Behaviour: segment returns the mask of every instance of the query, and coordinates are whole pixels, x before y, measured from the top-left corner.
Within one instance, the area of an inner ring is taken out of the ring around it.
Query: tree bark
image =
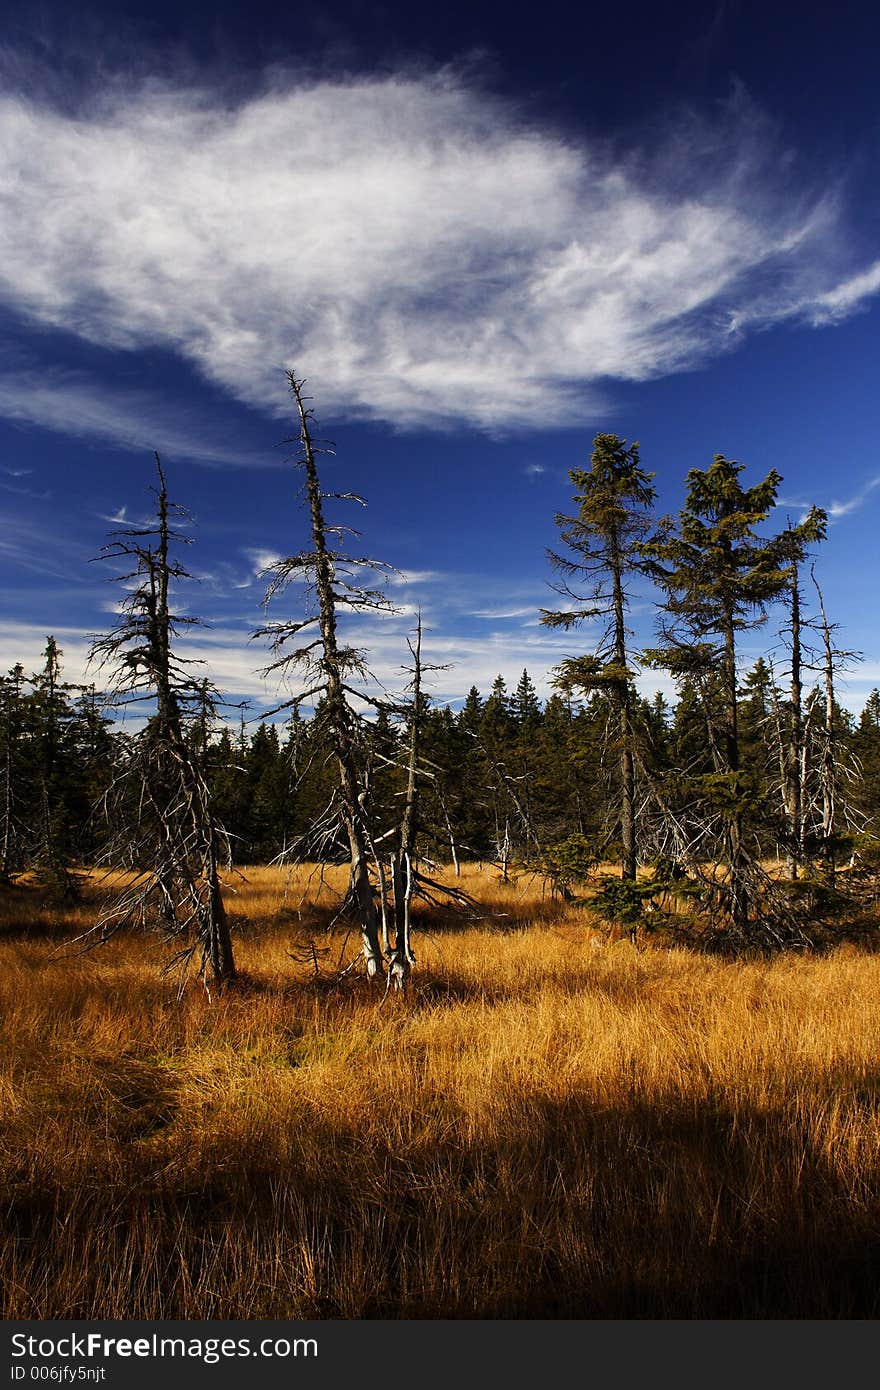
[[[797,880],[801,859],[803,805],[803,788],[801,772],[803,732],[801,620],[798,566],[794,563],[790,589],[791,609],[791,642],[790,723],[786,761],[784,786],[787,828],[789,838],[788,857],[789,878]]]
[[[745,869],[742,841],[742,817],[739,780],[740,761],[735,634],[732,608],[728,607],[724,614],[723,635],[724,639],[723,682],[725,705],[725,758],[731,783],[731,802],[726,814],[727,822],[726,833],[730,883],[730,913],[733,926],[739,932],[745,932],[748,925],[749,898],[745,878]]]
[[[422,628],[420,614],[416,631],[416,644],[411,649],[414,658],[411,707],[409,726],[408,773],[398,851],[394,864],[395,945],[389,962],[389,983],[399,990],[405,991],[413,960],[410,942],[412,892],[413,888],[413,858],[415,849],[418,761],[420,746],[421,708],[421,650]]]
[[[620,817],[622,848],[622,879],[635,881],[637,876],[637,859],[635,813],[635,783],[630,692],[628,680],[623,676],[615,686],[620,744],[619,766],[620,770]],[[622,670],[627,670],[625,607],[622,576],[622,562],[617,534],[614,530],[611,535],[610,558],[613,594],[614,648],[614,664]]]
[[[309,427],[309,416],[299,383],[291,372],[287,378],[299,412],[314,553],[315,583],[319,612],[319,627],[323,648],[322,667],[325,680],[325,695],[342,795],[344,818],[350,853],[349,897],[360,924],[363,955],[369,979],[385,973],[379,934],[379,923],[369,871],[367,840],[358,785],[353,737],[350,725],[351,713],[345,695],[337,632],[332,556],[329,551],[314,448]]]
[[[822,820],[822,852],[829,884],[834,884],[836,873],[835,838],[836,798],[836,716],[834,670],[834,651],[831,639],[831,627],[828,620],[821,589],[813,574],[813,583],[817,592],[820,610],[824,653],[823,669],[825,704],[825,727],[820,766],[823,811]]]

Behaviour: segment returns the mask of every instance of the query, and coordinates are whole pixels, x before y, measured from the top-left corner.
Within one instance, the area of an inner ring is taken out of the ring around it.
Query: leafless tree
[[[175,616],[170,607],[171,586],[191,576],[170,549],[191,539],[172,527],[172,521],[188,523],[188,514],[168,498],[165,476],[157,453],[157,514],[154,522],[116,532],[99,557],[125,566],[118,578],[127,590],[118,622],[107,635],[94,639],[90,658],[106,676],[112,701],[123,706],[144,702],[151,708],[143,729],[131,738],[102,805],[111,833],[104,859],[108,866],[132,871],[130,885],[105,909],[95,927],[84,938],[89,945],[104,941],[128,923],[153,924],[184,943],[173,960],[182,967],[198,957],[200,975],[220,987],[235,976],[234,953],[218,874],[225,838],[213,815],[210,793],[198,755],[198,737],[187,737],[191,723],[206,728],[218,697],[209,682],[193,677],[190,663],[180,658],[174,647],[180,628],[198,623],[198,618]]]
[[[343,500],[366,505],[356,493],[323,492],[318,472],[317,457],[334,451],[313,436],[314,413],[303,390],[305,382],[288,371],[288,383],[299,420],[299,454],[295,462],[305,473],[305,497],[310,520],[311,548],[276,561],[265,571],[270,578],[265,601],[268,606],[296,581],[305,587],[305,614],[299,618],[268,621],[254,635],[270,639],[274,659],[264,672],[296,680],[299,688],[280,708],[298,708],[303,702],[315,701],[317,733],[325,732],[338,773],[336,796],[297,849],[310,848],[320,856],[343,834],[349,854],[349,882],[346,905],[359,923],[361,951],[368,977],[384,976],[385,971],[375,890],[370,876],[370,833],[366,789],[362,774],[363,718],[355,703],[371,699],[362,685],[367,672],[363,653],[340,636],[339,615],[394,611],[383,591],[358,583],[358,576],[365,571],[387,576],[391,567],[369,558],[348,554],[345,538],[358,535],[352,528],[329,523],[325,515],[325,502]]]
[[[817,595],[819,614],[813,624],[821,636],[821,648],[817,665],[821,676],[821,697],[814,705],[821,704],[821,714],[814,724],[813,741],[816,745],[813,760],[816,770],[816,788],[812,801],[815,817],[819,854],[826,878],[833,886],[836,876],[838,842],[841,822],[856,831],[863,827],[849,799],[844,794],[847,782],[853,780],[854,771],[840,746],[836,692],[836,672],[860,659],[859,653],[842,649],[835,645],[834,634],[838,625],[829,621],[821,588],[811,567],[811,579]]]

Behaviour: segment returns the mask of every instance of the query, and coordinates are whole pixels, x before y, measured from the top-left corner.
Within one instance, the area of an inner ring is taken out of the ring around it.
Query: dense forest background
[[[482,860],[500,864],[565,862],[564,849],[611,861],[619,857],[619,843],[607,811],[616,770],[612,700],[599,691],[582,700],[556,693],[541,703],[528,670],[511,691],[500,674],[488,693],[472,688],[459,712],[425,701],[421,730],[420,852],[438,860]],[[95,687],[70,684],[63,679],[62,654],[50,636],[43,669],[28,675],[20,664],[0,680],[0,794],[4,810],[0,870],[5,877],[27,870],[50,872],[55,864],[99,861],[111,830],[99,811],[134,736],[110,718]],[[320,707],[311,718],[297,712],[283,723],[249,721],[244,710],[236,722],[217,721],[206,707],[189,722],[187,736],[210,785],[217,817],[227,831],[233,863],[264,864],[294,850],[333,799],[337,775]],[[744,773],[750,782],[749,834],[760,853],[776,856],[784,837],[776,722],[784,716],[786,700],[765,659],[760,657],[740,682],[738,709]],[[676,774],[709,775],[712,767],[705,709],[698,689],[686,684],[677,702],[632,697],[642,765],[683,801],[689,793]],[[838,849],[863,848],[880,835],[880,692],[873,690],[859,716],[838,705],[835,722],[838,761],[843,768],[847,814]],[[382,711],[365,725],[364,775],[377,823],[393,823],[406,788],[405,728]],[[824,724],[823,696],[817,687],[806,699],[806,715]],[[342,860],[348,848],[341,840],[335,849]]]

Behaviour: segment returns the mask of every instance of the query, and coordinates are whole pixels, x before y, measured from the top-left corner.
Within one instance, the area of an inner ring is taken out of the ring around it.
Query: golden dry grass
[[[506,887],[471,869],[464,881],[494,915],[473,926],[443,924],[436,913],[417,943],[419,966],[411,1000],[383,999],[362,981],[334,991],[316,987],[289,953],[304,884],[292,884],[285,903],[280,873],[253,869],[232,902],[242,983],[214,1002],[193,982],[178,1003],[175,981],[159,976],[160,942],[125,936],[83,958],[55,957],[58,942],[93,919],[94,903],[53,919],[23,890],[6,890],[0,914],[0,1002],[5,1040],[0,1071],[0,1147],[6,1227],[2,1263],[5,1318],[610,1317],[866,1317],[880,1312],[880,958],[846,947],[828,956],[734,964],[673,949],[636,950],[596,934],[583,914],[547,901],[529,884]],[[307,900],[300,911],[312,923],[320,916]]]

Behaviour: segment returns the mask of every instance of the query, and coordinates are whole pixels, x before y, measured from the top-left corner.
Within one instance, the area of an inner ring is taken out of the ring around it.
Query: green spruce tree
[[[549,627],[568,629],[597,618],[604,624],[593,652],[564,660],[556,671],[556,684],[560,689],[605,693],[614,705],[615,717],[611,738],[617,766],[614,793],[620,839],[622,878],[635,881],[637,866],[637,833],[635,803],[635,737],[633,717],[633,665],[630,653],[627,615],[630,599],[628,584],[645,567],[639,547],[648,533],[655,494],[650,475],[641,468],[639,443],[628,444],[613,434],[596,435],[589,469],[569,472],[575,490],[576,515],[556,515],[565,552],[549,551],[549,560],[561,578],[555,589],[569,603],[564,609],[542,610],[542,621]]]
[[[804,545],[808,536],[797,529],[764,539],[758,530],[776,503],[781,476],[774,470],[751,488],[742,486],[743,465],[718,454],[707,470],[693,469],[688,472],[686,501],[677,518],[666,518],[656,535],[640,548],[651,575],[666,596],[660,623],[660,645],[645,655],[650,661],[670,671],[678,681],[695,682],[703,692],[713,770],[702,778],[703,803],[700,825],[690,849],[694,858],[714,856],[723,865],[726,905],[733,928],[741,939],[749,934],[751,861],[743,838],[754,795],[743,769],[738,695],[737,634],[765,623],[768,604],[782,594],[790,580],[793,548],[799,538]],[[705,843],[706,831],[718,824],[721,830],[710,847]]]

